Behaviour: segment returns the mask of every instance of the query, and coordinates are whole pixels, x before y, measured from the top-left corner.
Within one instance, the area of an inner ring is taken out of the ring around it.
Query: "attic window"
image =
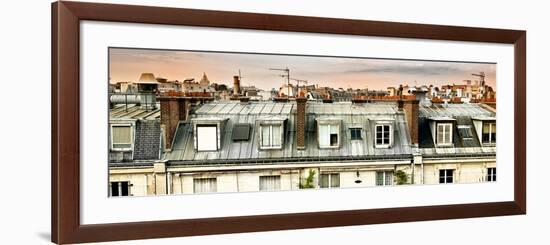
[[[362,139],[361,134],[361,128],[350,128],[351,140],[360,140]]]
[[[385,148],[390,147],[391,143],[392,132],[391,128],[392,128],[390,124],[377,124],[375,130],[376,128],[375,139],[375,144],[377,148]]]
[[[236,124],[233,129],[232,136],[232,140],[235,141],[247,141],[249,140],[250,130],[250,124]]]
[[[473,133],[472,135],[471,128],[469,126],[459,125],[458,128],[458,132],[461,137],[461,138],[466,139],[472,139],[473,137]]]
[[[451,145],[452,143],[452,123],[437,123],[437,129],[436,136],[437,134],[436,143],[439,145]]]
[[[339,131],[340,125],[335,123],[333,123],[321,124],[320,122],[319,127],[318,137],[319,143],[319,147],[322,148],[335,148],[339,147],[340,142]]]
[[[132,146],[132,129],[131,125],[112,125],[111,128],[111,149],[114,150],[131,150]]]
[[[482,134],[482,143],[487,144],[492,144],[496,143],[496,123],[492,122],[490,123],[486,122],[488,123],[483,123]]]
[[[283,132],[282,128],[282,124],[263,124],[261,125],[260,126],[260,148],[263,149],[281,149],[282,147]]]
[[[215,125],[197,125],[196,128],[196,147],[197,151],[217,151],[218,149],[217,142],[218,144],[217,126]]]

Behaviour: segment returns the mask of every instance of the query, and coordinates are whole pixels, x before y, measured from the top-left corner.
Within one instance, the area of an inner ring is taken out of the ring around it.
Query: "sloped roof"
[[[283,159],[287,161],[321,158],[361,157],[378,158],[401,158],[412,153],[407,127],[404,114],[397,110],[397,103],[371,103],[367,104],[335,103],[328,104],[312,102],[307,102],[306,137],[306,150],[297,150],[295,143],[295,114],[296,106],[295,102],[278,103],[274,102],[254,102],[246,103],[224,101],[205,104],[195,110],[192,118],[210,117],[214,115],[229,118],[223,130],[221,149],[215,152],[195,152],[194,148],[192,124],[183,122],[179,125],[171,152],[166,154],[166,158],[176,164],[179,162],[183,164],[203,164],[207,162],[264,161],[271,159]],[[260,119],[268,116],[289,118],[285,122],[283,150],[259,150],[258,124]],[[319,149],[317,142],[316,121],[317,117],[328,117],[342,120],[340,131],[341,148],[336,149]],[[394,146],[388,149],[379,149],[374,147],[374,126],[377,120],[393,118]],[[232,136],[234,125],[244,123],[250,124],[250,139],[246,141],[232,142]],[[349,128],[358,126],[362,127],[362,139],[352,141]]]
[[[482,146],[480,143],[472,121],[473,118],[496,118],[496,113],[490,110],[481,104],[475,104],[446,104],[420,105],[419,110],[419,146],[421,151],[425,156],[432,157],[440,155],[460,155],[487,154],[491,155],[496,153],[496,147],[492,146]],[[429,125],[429,121],[435,118],[444,118],[454,120],[453,129],[453,147],[435,147],[433,140],[433,136]],[[464,132],[459,132],[459,128],[469,128],[469,131],[465,130]]]

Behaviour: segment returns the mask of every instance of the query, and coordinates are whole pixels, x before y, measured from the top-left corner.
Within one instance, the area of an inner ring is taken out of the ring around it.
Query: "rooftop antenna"
[[[242,79],[243,77],[241,73],[241,71],[242,70],[238,69],[238,76],[240,81],[244,86],[244,83]]]
[[[300,88],[300,82],[305,83],[303,84],[308,84],[308,80],[299,79],[291,78],[289,79],[297,82],[297,89],[299,90]],[[299,94],[300,91],[298,91]],[[304,86],[305,88],[305,85]]]
[[[290,94],[290,69],[287,67],[283,68],[269,68],[269,70],[274,70],[286,72],[286,74],[282,74],[281,77],[286,77],[287,79],[287,98]]]

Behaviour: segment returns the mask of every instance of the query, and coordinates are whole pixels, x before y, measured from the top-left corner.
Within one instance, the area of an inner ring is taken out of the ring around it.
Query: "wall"
[[[274,0],[258,1],[236,0],[229,1],[179,0],[134,0],[130,1],[110,0],[110,2],[142,4],[291,14],[441,24],[479,26],[499,28],[527,29],[528,112],[528,215],[520,216],[470,219],[316,229],[164,239],[112,243],[117,244],[322,244],[441,244],[443,240],[445,244],[522,244],[530,241],[535,244],[543,244],[547,239],[547,222],[550,217],[548,190],[548,175],[549,171],[547,143],[550,133],[547,129],[547,107],[543,100],[548,97],[544,88],[548,82],[547,59],[550,52],[550,33],[546,24],[550,21],[545,1],[533,1],[509,2],[492,0],[488,1],[405,1],[316,1]],[[10,78],[15,77],[30,84],[25,93],[27,99],[21,100],[19,92],[7,93],[6,101],[19,103],[5,107],[0,125],[2,130],[2,162],[17,166],[15,174],[5,174],[0,180],[4,187],[17,183],[17,188],[3,188],[2,195],[3,200],[0,213],[2,227],[11,227],[0,238],[0,244],[49,244],[50,216],[50,159],[50,94],[50,0],[31,0],[7,2],[0,17],[3,36],[0,50],[4,73]],[[24,135],[33,137],[21,137],[21,132],[28,132]]]

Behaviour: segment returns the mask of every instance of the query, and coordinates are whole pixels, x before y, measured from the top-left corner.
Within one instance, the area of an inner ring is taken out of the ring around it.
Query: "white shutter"
[[[217,127],[215,126],[202,126],[198,125],[196,130],[197,132],[197,150],[200,151],[216,151],[217,149]]]
[[[319,133],[318,131],[319,137],[319,146],[322,147],[326,147],[330,145],[330,144],[329,125],[321,125],[323,124],[319,125]]]

